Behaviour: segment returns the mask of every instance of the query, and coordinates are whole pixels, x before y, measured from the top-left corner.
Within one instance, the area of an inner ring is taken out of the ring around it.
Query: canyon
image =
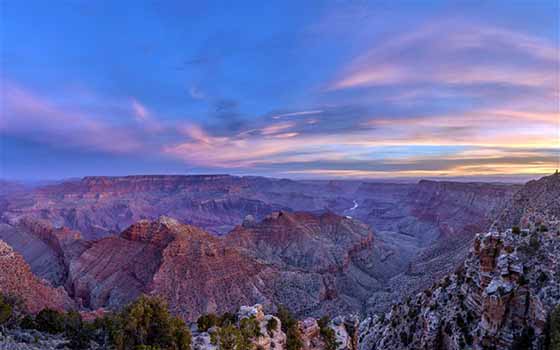
[[[418,183],[382,183],[355,181],[304,181],[223,175],[197,175],[189,176],[160,175],[154,176],[88,177],[25,190],[9,191],[1,196],[2,207],[0,237],[23,256],[37,275],[47,280],[55,287],[64,287],[80,306],[88,308],[117,307],[131,301],[142,293],[160,293],[168,296],[176,312],[191,320],[204,312],[223,312],[241,304],[288,305],[299,317],[346,313],[366,314],[385,310],[393,301],[428,285],[453,269],[465,255],[474,234],[488,228],[493,217],[512,197],[519,185],[422,181]],[[229,295],[221,295],[225,285]]]
[[[193,176],[138,176],[118,178],[87,178],[36,188],[3,193],[0,232],[3,259],[22,272],[7,271],[0,281],[10,281],[10,275],[23,274],[27,289],[39,294],[24,292],[32,310],[47,306],[60,309],[117,310],[144,294],[161,296],[167,301],[171,312],[190,322],[207,313],[235,312],[243,305],[257,305],[273,312],[280,305],[286,306],[301,320],[302,330],[320,316],[354,315],[362,320],[358,330],[360,349],[407,348],[440,348],[459,349],[467,345],[482,349],[489,344],[505,350],[528,338],[541,349],[548,315],[560,299],[557,276],[559,250],[560,176],[556,174],[523,185],[488,183],[463,183],[423,180],[415,184],[348,181],[299,181],[223,175]],[[16,292],[13,281],[0,284],[2,292]],[[32,304],[44,298],[54,301],[52,305]]]

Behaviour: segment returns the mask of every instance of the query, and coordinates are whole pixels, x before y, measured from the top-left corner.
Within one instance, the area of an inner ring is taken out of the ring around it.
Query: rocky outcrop
[[[537,225],[543,222],[546,218],[551,216],[560,217],[560,175],[558,171],[552,175],[544,177],[538,180],[529,181],[523,188],[516,193],[512,201],[503,211],[494,224],[499,229],[503,229],[515,226],[523,228],[530,228],[531,225]]]
[[[389,272],[382,281],[385,287],[372,293],[367,303],[367,310],[372,313],[385,312],[395,300],[401,300],[406,296],[426,288],[451,272],[463,262],[467,255],[475,234],[488,230],[495,218],[510,201],[514,193],[521,186],[491,183],[465,183],[422,180],[407,193],[401,196],[398,202],[380,211],[373,211],[365,220],[376,228],[377,246],[384,256],[383,269]]]
[[[46,279],[54,285],[60,286],[65,284],[68,273],[68,266],[71,260],[80,254],[87,247],[88,243],[82,240],[80,233],[64,227],[58,228],[53,227],[50,223],[44,220],[36,219],[27,217],[13,220],[8,223],[0,223],[0,238],[12,246],[16,251],[20,252],[31,267],[32,271],[40,277]]]
[[[30,268],[21,255],[13,250],[8,244],[0,240],[0,292],[17,296],[21,298],[29,312],[35,313],[47,307],[60,310],[69,309],[74,307],[74,303],[68,296],[62,287],[54,288],[47,282],[38,278],[32,273]]]
[[[248,253],[268,262],[275,263],[279,265],[319,272],[334,272],[341,271],[348,267],[353,254],[365,249],[371,249],[373,245],[373,234],[368,226],[358,221],[329,212],[317,215],[306,212],[297,212],[293,213],[280,211],[267,216],[260,223],[253,220],[245,220],[243,225],[237,227],[227,235],[227,242],[233,246],[243,247]]]
[[[163,217],[156,221],[141,221],[125,230],[120,237],[109,237],[95,242],[78,258],[70,264],[69,275],[69,289],[74,297],[90,308],[107,307],[119,307],[137,298],[141,293],[162,295],[168,301],[171,310],[187,319],[192,319],[203,313],[229,311],[233,308],[260,299],[267,299],[260,290],[264,290],[261,273],[266,274],[266,266],[244,256],[234,249],[227,249],[221,240],[195,227],[182,224],[171,218]]]
[[[249,318],[254,319],[257,323],[260,335],[251,339],[251,344],[254,349],[271,350],[286,349],[287,343],[287,336],[282,329],[282,324],[279,318],[273,315],[265,314],[263,306],[259,304],[252,306],[242,306],[236,314],[236,324],[238,328],[242,320]],[[338,317],[330,322],[326,327],[331,329],[334,335],[337,350],[357,350],[358,323],[358,319],[354,317]],[[313,318],[307,318],[297,322],[298,334],[302,345],[301,350],[321,350],[328,349],[324,337],[321,333],[321,329],[317,320]],[[213,335],[218,333],[218,327],[214,327],[205,332],[200,332],[194,329],[192,345],[194,350],[215,350],[219,348]]]
[[[126,229],[119,237],[109,237],[91,243],[69,266],[67,289],[85,308],[118,307],[132,301],[142,293],[162,295],[169,303],[171,311],[190,321],[205,313],[221,313],[234,310],[240,305],[258,302],[270,307],[279,304],[285,305],[298,314],[315,314],[334,313],[341,310],[356,311],[363,299],[358,293],[366,294],[367,284],[374,285],[376,279],[367,275],[367,266],[373,244],[373,235],[367,227],[359,222],[332,214],[287,213],[279,212],[260,222],[250,220],[223,238],[215,237],[193,226],[182,224],[168,217],[162,217],[155,221],[142,220]],[[360,284],[361,291],[351,288]]]
[[[367,318],[360,325],[360,349],[400,348],[405,349],[491,349],[544,349],[546,326],[549,312],[560,303],[560,224],[556,209],[560,192],[558,174],[527,184],[514,199],[500,218],[510,218],[512,213],[516,213],[512,223],[524,222],[522,229],[493,230],[476,236],[465,261],[455,272],[445,277],[426,290],[393,306],[389,312]]]

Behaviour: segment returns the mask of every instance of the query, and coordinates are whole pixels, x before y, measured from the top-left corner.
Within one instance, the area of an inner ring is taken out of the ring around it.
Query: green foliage
[[[13,312],[13,308],[4,297],[3,295],[0,295],[0,325],[4,325],[5,324],[11,319]]]
[[[272,336],[274,331],[275,332],[278,328],[278,322],[276,318],[270,318],[268,321],[266,326],[267,332],[270,335],[268,336]]]
[[[216,344],[220,350],[235,350],[242,337],[241,333],[238,328],[233,325],[229,325],[227,326],[218,328],[215,334],[215,340],[214,340]]]
[[[53,334],[63,334],[70,341],[68,345],[69,349],[87,349],[92,340],[96,341],[102,348],[121,350],[191,350],[191,334],[184,321],[170,315],[165,302],[159,298],[142,296],[135,302],[125,308],[121,313],[109,314],[92,322],[84,322],[78,312],[72,311],[65,313],[50,309],[43,309],[34,317],[30,315],[23,317],[19,323],[22,328],[33,329]],[[19,312],[20,307],[16,299],[11,299],[0,295],[0,316],[5,317],[10,309],[2,305],[12,305],[12,310]]]
[[[533,234],[529,240],[529,245],[531,253],[535,254],[540,248],[540,242],[537,236]]]
[[[47,308],[42,310],[36,315],[35,320],[36,328],[37,330],[53,334],[57,334],[61,333],[65,331],[65,315],[58,311],[51,309]]]
[[[26,315],[22,320],[20,323],[20,326],[24,329],[36,329],[37,327],[35,320],[31,315]]]
[[[260,327],[258,322],[254,316],[247,318],[245,318],[240,321],[239,328],[244,337],[249,338],[256,338],[261,336]]]
[[[297,322],[294,318],[289,310],[285,307],[281,305],[280,305],[277,312],[277,316],[280,320],[283,332],[287,332],[293,325],[297,324]]]
[[[230,325],[235,325],[237,320],[235,315],[231,313],[227,312],[222,315],[223,316],[218,316],[212,313],[210,314],[202,315],[198,318],[197,323],[197,327],[199,331],[203,332],[207,332],[210,328],[215,327],[224,327]]]
[[[107,325],[110,335],[111,343],[115,346],[116,350],[129,350],[142,348],[147,349],[190,350],[191,335],[189,330],[181,319],[174,317],[170,315],[166,304],[161,298],[142,296],[135,302],[127,307],[119,314],[112,319],[106,320]]]
[[[336,339],[335,331],[329,326],[329,320],[328,316],[324,316],[318,320],[318,325],[320,329],[320,334],[322,338],[325,343],[325,350],[336,350],[338,346]]]
[[[280,305],[277,312],[277,316],[280,320],[282,329],[286,334],[287,337],[286,342],[286,346],[287,350],[298,350],[302,348],[303,344],[297,321],[286,307]]]
[[[551,313],[549,320],[548,331],[548,339],[549,345],[548,350],[560,350],[560,305],[557,305],[555,309]]]
[[[20,322],[23,317],[25,312],[25,308],[22,299],[17,296],[4,294],[0,293],[0,325],[6,327],[11,327],[16,326]]]
[[[197,323],[198,330],[202,332],[206,332],[207,331],[211,328],[218,325],[219,323],[219,319],[217,315],[211,313],[211,314],[202,315],[198,318]]]
[[[225,312],[219,319],[219,326],[221,327],[225,326],[232,325],[236,324],[237,319],[235,314],[229,312]]]
[[[303,342],[301,338],[301,334],[297,325],[294,325],[289,328],[288,329],[286,333],[287,338],[286,341],[286,349],[289,350],[300,350],[303,346]]]

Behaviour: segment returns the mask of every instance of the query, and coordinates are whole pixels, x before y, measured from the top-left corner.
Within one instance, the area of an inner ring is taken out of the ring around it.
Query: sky
[[[557,0],[461,1],[183,1],[0,1],[0,177],[8,179],[54,179],[96,175],[223,173],[294,178],[422,178],[437,177],[498,178],[502,176],[537,176],[557,170],[560,148],[559,73],[559,4]]]

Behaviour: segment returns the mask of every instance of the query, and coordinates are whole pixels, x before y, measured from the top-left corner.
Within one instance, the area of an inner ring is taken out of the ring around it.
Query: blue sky
[[[211,172],[305,178],[484,176],[549,173],[556,168],[559,149],[558,118],[558,60],[559,4],[555,1],[242,1],[238,2],[108,1],[2,1],[1,110],[0,121],[1,151],[0,177],[34,179],[149,173],[192,173]]]

